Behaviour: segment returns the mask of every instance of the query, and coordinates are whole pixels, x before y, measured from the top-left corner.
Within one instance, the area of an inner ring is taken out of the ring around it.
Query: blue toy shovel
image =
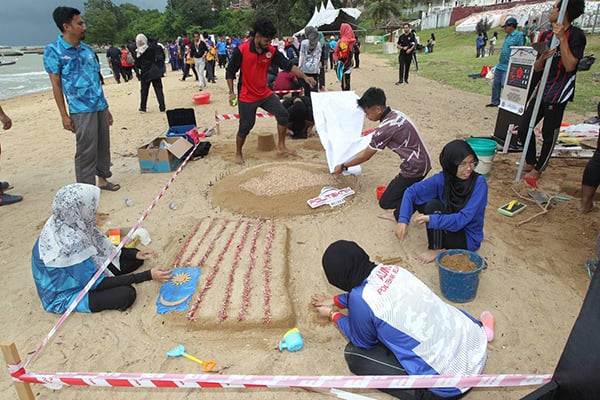
[[[204,371],[208,372],[212,371],[216,364],[215,360],[203,361],[186,353],[183,345],[179,345],[167,352],[167,357],[178,357],[183,356],[188,359],[202,365]]]

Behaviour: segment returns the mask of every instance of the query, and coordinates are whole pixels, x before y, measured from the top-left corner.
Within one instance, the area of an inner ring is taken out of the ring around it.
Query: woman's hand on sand
[[[136,254],[136,259],[141,260],[146,260],[155,259],[159,256],[158,255],[156,251],[151,249],[146,249],[148,250],[139,250]]]
[[[334,309],[334,307],[330,306],[321,306],[317,307],[318,312],[321,317],[329,318],[331,314],[331,313]]]
[[[422,213],[417,213],[417,215],[415,218],[415,222],[416,222],[420,224],[427,223],[431,220],[430,219],[429,215],[421,214]]]
[[[396,228],[395,233],[396,237],[400,240],[404,240],[407,236],[408,232],[408,225],[405,223],[398,223]]]
[[[322,307],[327,307],[332,308],[335,304],[332,296],[328,295],[324,293],[316,293],[311,296],[311,304],[317,308]]]
[[[152,280],[157,281],[162,283],[167,282],[171,279],[172,275],[172,271],[168,269],[157,267],[151,269]]]

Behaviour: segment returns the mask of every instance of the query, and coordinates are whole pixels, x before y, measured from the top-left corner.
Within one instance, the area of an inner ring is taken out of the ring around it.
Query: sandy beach
[[[150,281],[136,286],[138,297],[130,311],[71,315],[31,366],[30,371],[201,373],[201,366],[183,358],[168,358],[165,353],[180,343],[195,357],[215,360],[223,374],[349,375],[342,353],[346,340],[333,324],[319,318],[309,303],[312,292],[338,293],[327,282],[321,267],[321,255],[330,243],[341,238],[358,242],[374,260],[397,264],[407,268],[441,296],[436,264],[417,263],[413,257],[426,248],[426,232],[421,226],[411,225],[408,239],[400,243],[394,236],[395,222],[376,217],[383,213],[376,201],[376,186],[386,185],[398,172],[399,158],[388,149],[364,164],[362,176],[336,179],[329,176],[324,152],[317,138],[287,141],[298,155],[287,157],[257,150],[257,134],[277,133],[273,119],[259,119],[245,146],[246,167],[240,167],[233,162],[237,121],[222,121],[219,134],[209,139],[213,145],[207,158],[190,161],[143,224],[153,238],[150,247],[158,251],[160,257],[147,265],[170,267],[197,223],[207,220],[271,224],[286,234],[284,242],[277,241],[272,250],[277,283],[270,294],[275,311],[274,323],[238,324],[236,320],[186,323],[185,313],[158,315],[155,308],[160,285]],[[593,256],[595,238],[600,228],[598,210],[582,217],[578,209],[582,171],[587,160],[553,159],[539,184],[541,190],[571,198],[553,205],[548,213],[516,226],[541,210],[534,202],[526,202],[527,210],[512,218],[499,214],[495,209],[521,194],[526,196],[529,187],[514,182],[520,154],[496,155],[489,180],[489,197],[485,225],[485,239],[479,252],[487,262],[475,300],[458,306],[478,317],[483,310],[491,310],[496,320],[496,340],[490,344],[485,374],[552,374],[590,282],[582,263]],[[3,278],[0,284],[5,321],[0,327],[0,339],[14,341],[22,357],[35,350],[59,318],[42,310],[31,274],[30,251],[49,214],[54,195],[59,188],[74,181],[75,135],[63,130],[52,94],[48,92],[2,101],[2,107],[13,120],[13,129],[0,132],[2,148],[0,179],[15,186],[10,193],[24,195],[22,203],[0,208],[0,266]],[[370,85],[385,89],[389,105],[408,114],[422,133],[434,161],[433,173],[439,171],[438,155],[444,144],[455,138],[490,135],[494,131],[497,109],[484,107],[490,97],[459,91],[411,73],[410,85],[394,86],[398,71],[381,57],[362,55],[361,68],[352,72],[352,87],[360,96]],[[136,149],[166,132],[168,125],[151,90],[147,113],[139,114],[139,82],[117,84],[109,78],[104,88],[115,121],[111,131],[112,181],[121,184],[119,192],[102,192],[98,221],[101,229],[132,226],[171,177],[171,173],[140,174]],[[102,398],[123,399],[302,399],[326,397],[299,389],[145,389],[66,387],[58,391],[33,385],[37,398],[69,400]],[[199,127],[214,127],[214,115],[238,111],[228,105],[224,70],[217,69],[218,83],[209,85],[211,104],[195,105],[191,98],[198,90],[195,80],[180,81],[180,72],[169,72],[163,80],[167,109],[193,108]],[[257,172],[272,168],[299,168],[321,178],[291,194],[252,195],[242,186],[251,178],[265,176]],[[342,205],[312,210],[305,204],[328,182],[340,187],[350,186],[357,192]],[[465,398],[471,400],[520,399],[534,387],[472,390]],[[306,344],[300,352],[279,352],[276,348],[284,332],[298,326]],[[7,373],[0,382],[0,399],[17,398]],[[578,124],[587,117],[567,111],[564,121]],[[327,90],[340,90],[332,72],[327,73]],[[392,398],[376,390],[354,392],[380,399]],[[210,273],[210,265],[203,265],[199,288]],[[220,294],[224,289],[216,281],[211,290]],[[219,300],[205,302],[202,307],[218,306]],[[366,120],[364,130],[376,125]],[[221,274],[229,273],[225,261]],[[135,204],[126,206],[125,197]]]

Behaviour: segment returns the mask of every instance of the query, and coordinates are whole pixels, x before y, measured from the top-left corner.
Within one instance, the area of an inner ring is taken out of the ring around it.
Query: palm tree
[[[375,25],[382,22],[393,16],[400,14],[401,8],[401,3],[394,0],[371,0],[367,5],[366,9],[366,13],[373,21]]]

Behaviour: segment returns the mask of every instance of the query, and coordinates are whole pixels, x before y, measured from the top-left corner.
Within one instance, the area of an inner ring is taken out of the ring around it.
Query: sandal
[[[101,190],[114,191],[112,192],[117,191],[120,189],[120,185],[117,183],[108,182],[104,185],[99,187]]]
[[[0,181],[0,192],[1,192],[12,189],[14,187],[12,186],[11,186],[9,182],[4,181]]]
[[[588,259],[588,260],[585,261],[584,266],[587,272],[590,279],[592,279],[593,276],[596,271],[597,267],[598,266],[594,264],[593,261]]]

